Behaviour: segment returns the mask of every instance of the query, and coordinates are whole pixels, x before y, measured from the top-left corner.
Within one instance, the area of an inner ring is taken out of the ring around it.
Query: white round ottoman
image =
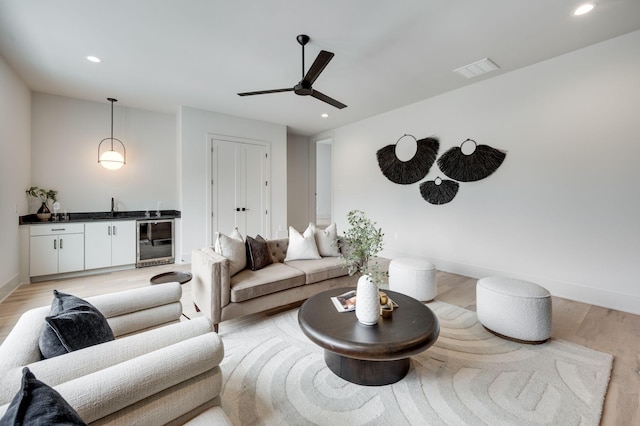
[[[425,259],[413,258],[400,258],[391,260],[389,267],[389,289],[409,296],[421,301],[429,301],[435,298],[437,291],[436,267]]]
[[[478,280],[476,287],[477,316],[480,323],[494,333],[514,340],[532,343],[542,343],[550,337],[552,324],[551,296],[548,290],[534,283],[517,279],[501,277],[488,277]]]

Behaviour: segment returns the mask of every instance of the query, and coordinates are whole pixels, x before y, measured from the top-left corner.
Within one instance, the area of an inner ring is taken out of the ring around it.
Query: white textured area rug
[[[598,425],[610,376],[613,357],[572,343],[553,339],[541,345],[526,345],[504,340],[486,331],[478,322],[474,312],[436,301],[427,305],[435,312],[440,321],[441,332],[437,342],[424,352],[411,358],[411,369],[404,379],[394,384],[376,387],[359,386],[346,381],[333,374],[324,363],[323,350],[308,340],[297,324],[297,309],[250,322],[221,335],[225,346],[225,358],[221,365],[224,377],[222,407],[235,425],[261,424],[270,425],[479,425]]]

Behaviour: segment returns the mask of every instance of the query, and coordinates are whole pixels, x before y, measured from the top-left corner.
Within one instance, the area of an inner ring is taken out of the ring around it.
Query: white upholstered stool
[[[548,290],[534,283],[517,279],[502,277],[489,277],[478,280],[476,287],[477,316],[480,323],[489,330],[497,334],[514,340],[535,343],[542,343],[550,337],[552,324],[551,296]]]
[[[391,260],[389,267],[389,289],[409,296],[421,301],[429,301],[435,298],[437,291],[436,267],[425,259],[413,258],[399,258]]]

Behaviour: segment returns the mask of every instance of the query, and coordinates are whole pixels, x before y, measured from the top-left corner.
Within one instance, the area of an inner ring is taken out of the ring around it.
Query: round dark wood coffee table
[[[300,308],[298,318],[301,329],[310,340],[324,349],[324,359],[330,370],[347,381],[362,385],[374,386],[394,383],[405,377],[410,367],[410,357],[427,349],[436,341],[439,335],[439,321],[433,312],[426,306],[415,299],[393,291],[384,290],[398,305],[390,318],[379,317],[377,325],[369,326],[359,323],[354,312],[338,312],[330,299],[352,289],[346,288],[338,288],[322,292],[309,298]]]

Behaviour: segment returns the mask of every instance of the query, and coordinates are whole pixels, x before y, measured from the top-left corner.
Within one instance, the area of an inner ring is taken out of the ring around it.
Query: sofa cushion
[[[230,298],[231,302],[240,302],[284,290],[305,284],[305,274],[300,270],[286,265],[282,263],[275,263],[257,271],[244,270],[230,279],[231,293]]]
[[[273,263],[266,240],[258,234],[255,239],[249,236],[246,237],[247,255],[247,266],[253,271],[259,270],[272,263]]]
[[[54,389],[37,379],[26,366],[23,370],[21,386],[0,421],[0,426],[11,425],[63,425],[67,426],[74,425],[86,425],[74,408]]]
[[[285,264],[301,271],[305,274],[305,284],[311,284],[338,277],[348,275],[348,270],[344,265],[343,261],[339,258],[333,257],[326,257],[319,260],[303,260],[287,261]]]
[[[114,340],[114,335],[104,315],[90,303],[80,298],[54,290],[54,298],[51,308],[50,315],[45,318],[46,324],[40,336],[39,343],[40,350],[44,358],[50,358],[95,345]]]
[[[294,228],[290,226],[289,229],[289,244],[286,256],[285,261],[305,259],[319,259],[321,258],[317,250],[313,228],[311,226],[306,229],[302,235]]]
[[[321,257],[336,257],[340,255],[338,244],[337,227],[335,223],[331,224],[324,229],[317,228],[315,224],[311,223],[309,225],[313,230],[316,242],[316,246]]]
[[[215,244],[215,251],[229,260],[229,274],[232,276],[245,269],[247,264],[246,249],[244,241],[242,236],[236,227],[229,236],[219,232]]]

